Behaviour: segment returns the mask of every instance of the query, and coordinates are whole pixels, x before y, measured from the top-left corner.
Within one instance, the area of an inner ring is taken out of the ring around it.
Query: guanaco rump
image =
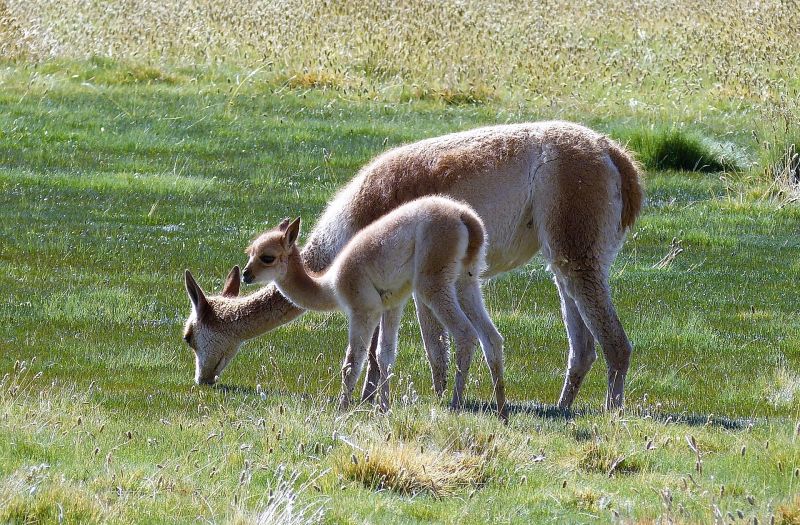
[[[244,282],[275,283],[282,294],[298,306],[310,310],[343,310],[349,321],[348,346],[342,369],[342,390],[339,406],[341,410],[349,407],[356,382],[362,371],[375,330],[379,327],[377,358],[379,372],[379,405],[384,411],[389,409],[389,382],[396,357],[398,333],[404,306],[413,292],[417,304],[424,304],[452,336],[456,349],[456,376],[451,407],[463,407],[465,385],[476,341],[480,342],[492,379],[499,415],[506,420],[503,372],[503,340],[486,311],[481,294],[479,277],[485,266],[485,230],[481,220],[469,206],[441,196],[427,196],[402,205],[356,233],[324,272],[314,276],[305,269],[297,242],[300,226],[300,217],[290,223],[287,218],[279,226],[260,235],[247,249],[249,260],[242,274]]]
[[[551,121],[488,127],[427,139],[390,150],[373,159],[332,199],[309,236],[302,253],[303,264],[312,272],[323,271],[356,233],[396,207],[424,195],[443,194],[470,205],[483,220],[487,234],[485,278],[522,266],[539,251],[554,275],[569,340],[569,356],[559,406],[568,409],[596,358],[595,341],[600,344],[606,361],[608,386],[606,408],[621,407],[632,348],[610,298],[609,271],[627,232],[639,214],[643,198],[638,166],[622,146],[605,136],[583,126],[567,122]],[[211,384],[235,355],[243,341],[265,333],[296,318],[304,311],[285,298],[272,284],[244,298],[219,296],[206,299],[198,287],[189,293],[193,308],[185,329],[196,356],[196,381]],[[417,313],[437,395],[444,392],[449,355],[447,333],[427,306],[417,302]],[[378,334],[374,334],[362,399],[374,400],[380,373],[374,354]],[[207,308],[197,307],[205,301]]]

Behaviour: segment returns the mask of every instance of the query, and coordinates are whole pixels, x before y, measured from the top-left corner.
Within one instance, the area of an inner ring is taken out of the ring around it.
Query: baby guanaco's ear
[[[222,291],[222,295],[226,297],[235,297],[239,295],[241,278],[240,275],[240,269],[237,264],[229,273],[224,284]]]
[[[199,318],[201,319],[208,316],[211,312],[211,307],[209,304],[203,291],[197,283],[188,269],[185,272],[185,284],[188,296]]]
[[[287,217],[282,220],[278,227],[279,231],[285,232],[289,225],[291,220]]]
[[[301,218],[297,217],[292,223],[288,225],[284,234],[284,248],[288,250],[295,244],[299,235]]]

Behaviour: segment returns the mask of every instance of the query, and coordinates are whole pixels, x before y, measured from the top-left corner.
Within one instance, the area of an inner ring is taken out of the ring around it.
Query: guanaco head
[[[224,369],[237,353],[242,340],[232,334],[227,333],[215,307],[219,301],[219,297],[207,297],[195,280],[188,269],[185,272],[185,285],[192,307],[192,312],[186,322],[184,330],[183,339],[194,350],[196,366],[195,379],[197,384],[214,384]],[[240,287],[240,271],[238,266],[234,266],[227,276],[221,295],[228,298],[238,296]]]
[[[255,239],[246,250],[249,260],[243,272],[242,279],[245,283],[268,283],[283,278],[287,273],[289,257],[295,248],[295,244],[299,234],[300,226],[300,216],[291,222],[288,218],[282,221],[279,226],[265,232]]]

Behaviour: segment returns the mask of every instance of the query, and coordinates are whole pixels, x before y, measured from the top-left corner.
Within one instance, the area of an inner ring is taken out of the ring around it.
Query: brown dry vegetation
[[[375,445],[365,452],[354,452],[347,458],[339,459],[337,470],[347,479],[359,482],[367,488],[377,490],[390,490],[405,495],[414,495],[425,492],[437,498],[453,495],[465,488],[480,486],[485,480],[486,456],[473,454],[468,452],[456,452],[447,449],[425,451],[423,447],[399,443],[389,442]]]
[[[797,495],[792,501],[778,507],[777,511],[776,522],[781,525],[800,525],[800,495]]]
[[[638,141],[647,129],[679,130],[688,127],[713,136],[702,145],[712,153],[685,159],[689,167],[719,155],[724,169],[756,167],[755,178],[776,183],[771,194],[783,202],[796,200],[800,194],[798,179],[786,179],[783,167],[799,132],[800,48],[800,9],[788,2],[713,1],[704,3],[643,1],[613,2],[476,2],[413,0],[398,3],[301,0],[238,2],[125,0],[113,3],[94,0],[4,0],[0,2],[0,58],[17,61],[93,60],[93,70],[79,72],[79,79],[98,84],[188,81],[220,75],[235,80],[232,96],[258,87],[333,90],[346,97],[396,102],[428,99],[448,104],[492,102],[517,113],[535,113],[538,118],[565,118],[614,127],[623,141]],[[659,157],[651,167],[664,168]]]
[[[336,86],[343,89],[393,91],[419,96],[436,95],[464,99],[503,96],[527,100],[575,99],[602,101],[613,91],[616,99],[668,110],[708,111],[692,102],[726,99],[734,111],[740,103],[761,105],[765,111],[790,112],[795,108],[789,88],[796,88],[800,10],[786,2],[719,1],[700,3],[687,1],[571,2],[473,2],[412,0],[398,3],[306,0],[236,2],[192,1],[5,0],[0,6],[2,48],[7,58],[84,58],[96,55],[159,64],[207,65],[224,64],[245,69],[262,68],[302,86]]]

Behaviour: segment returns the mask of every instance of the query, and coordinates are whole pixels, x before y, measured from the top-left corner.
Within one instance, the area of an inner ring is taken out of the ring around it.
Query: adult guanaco
[[[570,408],[585,377],[596,358],[595,341],[602,347],[608,371],[607,408],[621,406],[632,348],[610,298],[609,271],[627,232],[639,214],[643,198],[638,166],[625,149],[607,137],[578,124],[554,121],[486,127],[424,140],[384,152],[367,165],[332,199],[311,233],[302,252],[303,265],[315,273],[326,269],[346,244],[359,231],[402,204],[424,195],[443,194],[468,204],[479,214],[487,230],[486,278],[522,266],[540,251],[553,275],[561,298],[561,308],[569,339],[569,357],[559,407]],[[298,317],[304,310],[285,298],[275,286],[268,286],[244,298],[213,298],[204,314],[197,312],[196,303],[185,329],[197,335],[193,346],[196,356],[196,381],[212,383],[246,340],[265,333]],[[440,395],[445,389],[448,348],[446,332],[427,306],[417,303],[417,313],[432,372],[435,391]],[[373,399],[381,373],[371,353],[362,399]]]

